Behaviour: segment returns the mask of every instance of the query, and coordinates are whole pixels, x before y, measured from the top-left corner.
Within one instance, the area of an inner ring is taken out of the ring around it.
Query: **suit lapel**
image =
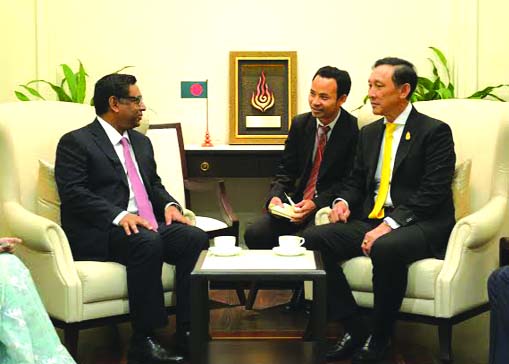
[[[393,169],[393,173],[395,173],[402,162],[407,155],[414,140],[413,136],[415,135],[417,128],[418,116],[417,112],[413,106],[410,114],[405,125],[398,147],[396,155]]]
[[[90,126],[90,130],[96,144],[103,153],[109,158],[112,163],[113,167],[127,187],[128,186],[127,177],[122,165],[114,148],[111,142],[103,128],[100,124],[97,118]]]
[[[317,129],[317,125],[316,118],[310,115],[310,119],[305,128],[305,137],[303,138],[305,151],[304,155],[306,159],[304,171],[312,169],[313,161],[313,150],[316,137]],[[306,137],[309,135],[311,137]]]
[[[382,119],[377,120],[379,121],[375,121],[374,127],[369,132],[369,134],[363,139],[368,143],[373,140],[377,142],[370,144],[368,144],[366,148],[367,148],[366,156],[367,160],[366,167],[367,165],[368,175],[369,181],[374,181],[374,177],[375,175],[380,153],[381,153],[381,145],[383,138],[385,130],[385,126]]]
[[[347,130],[348,116],[347,112],[341,108],[341,113],[332,131],[329,139],[326,144],[324,152],[322,157],[322,161],[319,172],[319,177],[323,175],[327,171],[330,166],[334,164],[336,158],[344,158],[344,156],[338,155],[331,157],[330,158],[329,154],[334,153],[338,153],[338,146],[348,138],[350,137],[351,133]],[[316,119],[315,121],[315,136],[312,143],[314,143],[316,138]]]
[[[348,134],[345,129],[347,121],[347,113],[341,108],[341,113],[332,131],[329,139],[326,144],[322,159],[322,163],[320,167],[319,176],[323,175],[330,165],[332,165],[335,159],[328,156],[331,153],[337,153],[337,146],[341,144],[342,139],[346,138]],[[343,156],[339,156],[340,158]]]

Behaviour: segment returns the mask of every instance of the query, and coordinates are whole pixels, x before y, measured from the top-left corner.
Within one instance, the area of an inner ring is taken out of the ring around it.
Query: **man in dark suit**
[[[75,260],[116,261],[126,266],[129,304],[134,331],[129,352],[129,363],[173,363],[183,361],[182,356],[174,355],[160,345],[153,336],[156,330],[165,326],[167,322],[161,278],[162,265],[165,261],[176,266],[177,316],[177,342],[185,351],[188,339],[190,315],[190,274],[201,251],[207,247],[208,237],[203,231],[190,225],[177,201],[168,194],[157,175],[152,146],[148,138],[132,129],[139,125],[145,106],[134,76],[121,74],[111,74],[100,79],[95,85],[94,100],[97,117],[91,124],[62,136],[57,148],[55,174],[61,201],[61,221],[70,243]]]
[[[455,223],[451,186],[455,162],[454,144],[450,127],[442,122],[419,113],[409,101],[417,83],[417,75],[412,64],[404,60],[396,58],[384,58],[376,62],[369,80],[369,97],[374,113],[384,118],[361,128],[353,170],[344,187],[337,192],[329,218],[331,223],[306,230],[303,235],[309,248],[321,251],[327,273],[328,307],[328,320],[341,320],[345,328],[345,333],[326,355],[329,360],[343,359],[354,354],[352,363],[376,363],[382,360],[388,349],[394,321],[405,293],[407,282],[407,266],[414,261],[428,257],[443,257],[450,233]],[[368,329],[360,317],[357,306],[347,281],[338,263],[343,260],[364,254],[371,257],[373,265],[373,282],[374,304],[372,330]]]
[[[252,249],[269,249],[278,245],[279,235],[295,234],[314,222],[313,217],[317,209],[327,205],[330,201],[334,187],[342,182],[352,167],[358,132],[357,120],[341,107],[346,100],[351,87],[351,81],[347,72],[328,65],[319,69],[313,77],[308,99],[311,112],[298,115],[293,119],[281,161],[272,183],[269,197],[266,206],[276,205],[283,206],[283,201],[288,203],[287,194],[296,203],[294,207],[294,217],[290,219],[282,218],[267,213],[247,228],[245,235],[246,245]],[[321,130],[323,129],[325,148],[319,148]]]

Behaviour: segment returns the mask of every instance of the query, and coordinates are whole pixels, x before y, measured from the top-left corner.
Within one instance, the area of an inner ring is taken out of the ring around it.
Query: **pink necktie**
[[[138,209],[138,215],[146,219],[155,230],[157,230],[158,226],[153,210],[152,205],[149,199],[145,188],[137,171],[131,155],[129,142],[127,138],[123,137],[121,141],[127,171],[127,175],[131,184]]]
[[[323,153],[327,140],[327,133],[331,128],[328,126],[320,126],[317,131],[316,138],[316,143],[317,147],[316,151],[313,165],[308,182],[303,194],[303,199],[311,199],[315,196],[316,184],[322,160]]]

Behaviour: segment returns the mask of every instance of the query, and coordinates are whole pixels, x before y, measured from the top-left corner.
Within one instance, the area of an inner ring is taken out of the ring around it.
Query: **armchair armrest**
[[[468,308],[487,302],[486,283],[489,275],[497,265],[497,248],[496,243],[504,218],[507,201],[506,197],[500,196],[495,196],[479,210],[459,220],[456,224],[450,236],[443,267],[437,279],[436,286],[436,308],[438,316],[449,317]]]
[[[315,225],[324,225],[329,223],[328,214],[330,213],[331,209],[330,207],[323,207],[316,212],[315,217]]]
[[[78,319],[82,314],[81,310],[82,292],[81,281],[77,272],[67,238],[61,227],[50,220],[35,214],[26,209],[18,203],[10,201],[3,204],[4,215],[11,234],[23,239],[23,243],[16,251],[16,255],[18,255],[29,269],[36,284],[41,297],[49,314],[53,317],[72,321]]]
[[[239,223],[238,218],[234,212],[228,197],[226,191],[224,180],[220,179],[214,179],[209,178],[205,179],[188,179],[184,180],[184,186],[187,191],[194,191],[201,192],[215,190],[216,192],[217,200],[221,215],[223,219],[228,226],[231,226]]]
[[[191,225],[195,226],[196,224],[196,216],[194,212],[186,208],[183,208],[183,213],[184,217],[186,217],[191,221]]]
[[[35,251],[42,253],[47,253],[56,252],[61,253],[71,262],[73,262],[72,256],[67,238],[61,227],[52,221],[41,216],[35,214],[26,209],[18,203],[13,201],[4,203],[3,208],[5,218],[11,233],[12,234],[23,239],[25,246]]]

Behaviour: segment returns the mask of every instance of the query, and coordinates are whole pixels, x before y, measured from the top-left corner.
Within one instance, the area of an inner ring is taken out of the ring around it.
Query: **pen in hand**
[[[295,204],[293,200],[288,196],[286,192],[284,192],[284,194],[286,198],[292,207],[296,205]]]

